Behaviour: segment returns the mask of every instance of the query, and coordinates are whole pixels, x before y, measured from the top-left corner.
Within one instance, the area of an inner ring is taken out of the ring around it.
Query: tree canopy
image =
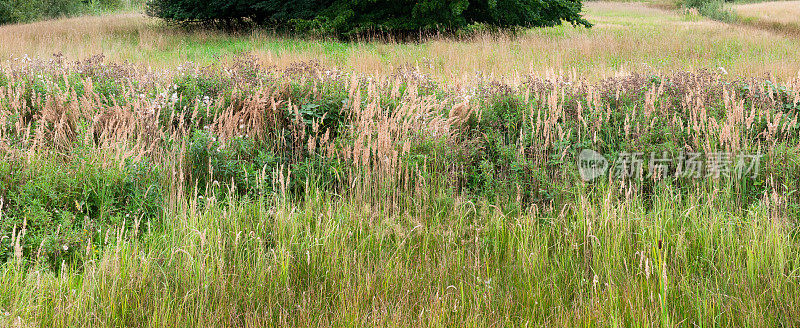
[[[566,22],[580,26],[592,26],[580,14],[582,6],[581,0],[316,0],[151,0],[148,4],[148,14],[173,22],[186,23],[210,23],[214,24],[251,23],[263,26],[328,35],[347,36],[372,32],[391,33],[409,33],[443,31],[457,31],[476,23],[499,28],[556,26]]]

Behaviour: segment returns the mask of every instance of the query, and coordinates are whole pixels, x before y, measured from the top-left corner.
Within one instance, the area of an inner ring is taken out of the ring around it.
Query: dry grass
[[[37,22],[28,24],[10,25],[0,27],[0,39],[2,43],[0,47],[4,57],[14,56],[21,57],[25,55],[34,56],[48,56],[52,54],[62,52],[74,58],[87,58],[95,54],[104,53],[111,56],[122,57],[131,55],[120,46],[125,42],[125,38],[137,37],[152,27],[151,20],[143,18],[141,14],[122,14],[109,16],[89,16]]]
[[[264,30],[235,36],[206,31],[187,32],[135,14],[67,19],[0,28],[0,57],[47,56],[60,52],[73,60],[100,53],[115,61],[127,60],[157,67],[173,67],[188,61],[206,64],[247,52],[253,53],[265,64],[283,67],[298,61],[317,60],[328,66],[336,66],[368,74],[385,75],[402,66],[414,66],[438,80],[468,84],[477,77],[514,81],[519,74],[555,72],[574,73],[593,78],[609,77],[619,73],[679,70],[722,67],[733,75],[760,76],[771,74],[784,79],[796,76],[800,70],[800,44],[797,39],[779,33],[729,25],[635,3],[588,2],[585,9],[586,15],[597,26],[589,30],[569,26],[532,30],[517,38],[482,35],[466,41],[435,39],[415,44],[403,44],[370,42],[348,43],[280,38]]]
[[[800,1],[776,1],[774,2],[769,2],[746,4],[737,5],[733,6],[734,12],[738,15],[740,20],[743,24],[757,27],[763,29],[770,30],[797,38],[800,34]]]
[[[766,2],[734,5],[733,8],[736,13],[746,18],[752,18],[760,21],[788,25],[800,26],[800,1],[774,1],[772,2]]]

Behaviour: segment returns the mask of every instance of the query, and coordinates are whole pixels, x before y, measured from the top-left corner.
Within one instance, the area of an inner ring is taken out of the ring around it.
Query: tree
[[[452,32],[462,29],[472,24],[482,24],[501,28],[554,26],[567,22],[579,26],[592,26],[580,14],[582,6],[581,0],[322,0],[318,1],[304,0],[213,0],[209,1],[193,0],[151,0],[148,4],[148,14],[178,23],[198,23],[227,24],[233,22],[246,22],[283,29],[344,37],[373,32],[387,33]]]

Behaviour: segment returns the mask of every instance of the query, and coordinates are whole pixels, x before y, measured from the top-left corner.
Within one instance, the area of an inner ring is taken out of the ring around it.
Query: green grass
[[[591,188],[585,198],[557,217],[531,215],[507,216],[486,206],[439,194],[444,203],[423,205],[410,217],[363,211],[363,205],[324,194],[307,194],[301,204],[287,204],[273,198],[219,202],[210,197],[173,216],[168,225],[140,242],[116,237],[104,252],[86,255],[86,266],[62,268],[58,273],[24,271],[9,263],[0,272],[0,303],[15,315],[23,317],[23,325],[62,326],[365,326],[493,326],[557,325],[564,326],[669,326],[676,324],[711,326],[779,326],[796,321],[798,244],[782,227],[767,220],[765,204],[759,204],[740,215],[708,203],[709,194],[701,191],[685,198],[667,189],[660,191],[653,206],[647,208],[637,199],[604,205],[604,199],[621,196],[606,188]],[[723,206],[737,197],[736,193],[714,192]]]

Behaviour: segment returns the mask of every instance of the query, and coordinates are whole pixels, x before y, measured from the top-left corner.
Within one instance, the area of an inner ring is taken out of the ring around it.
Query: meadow
[[[752,3],[738,4],[733,7],[733,12],[737,14],[744,23],[763,28],[770,29],[786,34],[795,36],[800,35],[800,2],[796,1],[785,1],[787,2],[769,3]]]
[[[741,76],[763,77],[770,75],[784,80],[798,76],[800,44],[794,36],[742,25],[725,24],[675,10],[666,10],[640,3],[619,3],[587,2],[585,6],[586,17],[596,25],[591,29],[565,26],[527,30],[522,37],[513,38],[483,33],[465,40],[432,37],[421,42],[343,42],[282,36],[260,29],[235,35],[206,30],[187,31],[135,13],[83,17],[0,27],[0,57],[48,57],[60,53],[74,61],[101,54],[116,62],[128,61],[156,69],[173,68],[188,62],[204,65],[232,59],[244,54],[256,57],[262,65],[284,68],[296,62],[315,60],[326,66],[372,75],[386,75],[401,67],[411,66],[439,81],[455,84],[468,84],[478,79],[490,79],[514,82],[529,74],[577,74],[583,77],[597,79],[621,74],[681,71],[724,68],[729,73]]]
[[[747,24],[725,24],[679,10],[638,3],[586,2],[586,17],[596,25],[590,30],[568,26],[531,30],[515,37],[486,34],[461,38],[432,37],[416,42],[373,41],[345,42],[280,36],[261,29],[238,35],[168,26],[135,13],[71,18],[0,27],[0,56],[8,58],[0,69],[0,327],[358,327],[703,326],[771,327],[800,325],[800,241],[796,224],[800,215],[800,41],[784,31]],[[641,177],[608,175],[590,182],[582,178],[577,154],[591,148],[613,161],[630,154],[702,154],[706,163],[721,155],[737,166],[739,154],[763,155],[751,175],[706,170],[693,177],[672,167]]]

